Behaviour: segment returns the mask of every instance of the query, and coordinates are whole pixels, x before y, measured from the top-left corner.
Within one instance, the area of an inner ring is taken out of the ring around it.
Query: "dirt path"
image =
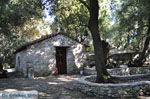
[[[45,77],[32,79],[22,78],[14,78],[0,79],[0,91],[9,90],[27,91],[35,90],[38,91],[39,95],[39,99],[100,99],[93,96],[87,96],[79,91],[77,88],[78,84],[76,80],[82,76],[78,75],[73,75],[69,76],[65,75],[61,75],[57,76],[51,76],[44,78]],[[146,97],[142,96],[138,98],[141,99],[150,99],[150,97]]]
[[[19,90],[23,91],[28,90],[34,90],[38,91],[39,95],[39,99],[97,99],[94,97],[89,97],[83,94],[79,91],[78,91],[76,87],[77,87],[77,82],[75,80],[82,76],[76,75],[68,76],[62,75],[60,76],[52,76],[44,78],[45,77],[41,78],[30,79],[22,78],[16,78],[0,79],[0,91],[9,90],[9,89],[14,90]]]

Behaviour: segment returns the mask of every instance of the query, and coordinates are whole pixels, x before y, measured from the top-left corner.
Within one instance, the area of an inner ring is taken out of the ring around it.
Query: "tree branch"
[[[89,11],[90,9],[90,8],[86,2],[82,0],[77,0],[84,5]]]

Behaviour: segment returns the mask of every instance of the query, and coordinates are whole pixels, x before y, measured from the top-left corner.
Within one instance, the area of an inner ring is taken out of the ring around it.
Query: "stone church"
[[[27,76],[31,71],[34,75],[35,76],[46,76],[52,74],[68,74],[79,73],[86,60],[85,46],[82,44],[71,38],[60,33],[54,33],[56,34],[52,34],[41,37],[41,38],[34,41],[28,43],[18,48],[15,53],[16,55],[16,65],[15,67],[17,72],[21,73],[23,76],[27,77]]]

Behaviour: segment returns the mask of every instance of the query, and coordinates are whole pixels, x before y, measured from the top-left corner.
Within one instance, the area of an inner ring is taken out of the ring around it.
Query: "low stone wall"
[[[125,68],[121,68],[107,69],[110,74],[113,75],[128,75],[139,74],[143,74],[150,73],[150,66],[148,67],[133,67]],[[87,75],[95,75],[96,73],[96,72],[95,68],[89,68],[85,67],[84,70],[84,74]]]
[[[79,87],[78,87],[80,91],[87,95],[91,96],[95,96],[101,98],[107,99],[110,98],[110,99],[113,98],[117,99],[132,98],[136,99],[143,91],[147,90],[147,88],[150,88],[150,81],[145,81],[133,82],[127,83],[111,84],[103,84],[93,83],[86,80],[88,78],[93,76],[85,76],[87,77],[82,77],[82,78],[78,80],[79,84]],[[119,76],[122,78],[124,77],[124,78],[127,76],[121,76],[123,77]]]

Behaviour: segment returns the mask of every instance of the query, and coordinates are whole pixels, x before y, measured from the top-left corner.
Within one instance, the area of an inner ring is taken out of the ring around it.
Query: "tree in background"
[[[56,16],[55,19],[54,23],[52,25],[52,30],[57,32],[59,31],[66,34],[67,36],[68,34],[68,36],[80,41],[83,41],[83,36],[87,34],[88,33],[87,28],[87,21],[89,17],[87,9],[82,5],[80,5],[80,3],[75,0],[58,0],[54,2],[53,9],[54,7],[52,15]]]
[[[40,19],[44,16],[42,15],[43,9],[43,5],[41,1],[39,0],[1,0],[0,3],[0,39],[0,51],[1,49],[0,56],[0,66],[5,66],[12,65],[14,59],[13,54],[12,54],[16,47],[21,44],[25,43],[27,40],[27,36],[25,35],[28,35],[27,32],[30,33],[32,32],[28,30],[31,30],[31,28],[35,30],[35,29],[31,27],[33,24],[28,23],[31,22],[33,19],[38,20],[36,19]],[[27,26],[25,24],[31,25],[27,29]]]
[[[139,57],[136,59],[132,61],[134,62],[129,65],[136,66],[141,66],[143,65],[145,61],[147,56],[149,55],[150,51],[149,47],[150,39],[150,5],[149,7],[150,1],[148,0],[128,0],[124,1],[118,0],[113,0],[114,7],[116,14],[116,21],[118,24],[117,28],[116,28],[120,35],[117,37],[121,37],[118,39],[125,39],[126,42],[123,47],[125,49],[139,50],[137,51],[141,50],[143,52],[139,52]],[[122,36],[125,35],[125,37]],[[122,44],[122,41],[121,42]]]

